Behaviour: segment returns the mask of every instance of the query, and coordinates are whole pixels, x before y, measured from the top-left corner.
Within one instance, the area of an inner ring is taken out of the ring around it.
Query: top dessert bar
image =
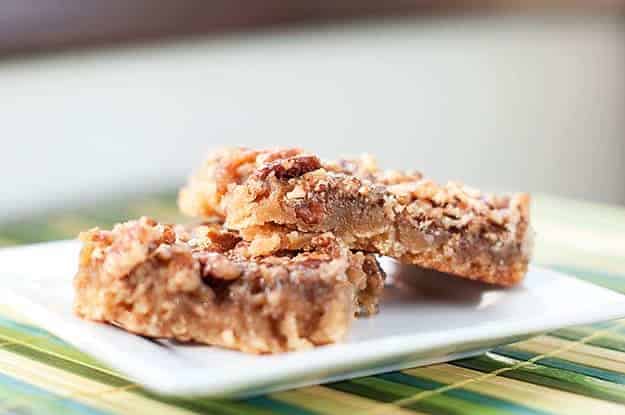
[[[296,240],[319,233],[332,232],[350,248],[390,256],[401,261],[479,281],[507,286],[517,284],[526,273],[530,255],[532,234],[529,224],[529,194],[516,194],[508,196],[486,194],[454,182],[440,185],[416,172],[380,171],[372,157],[325,162],[316,156],[297,149],[257,150],[242,148],[230,148],[213,152],[180,192],[179,207],[188,215],[225,221],[226,228],[235,229],[262,255],[281,250]]]

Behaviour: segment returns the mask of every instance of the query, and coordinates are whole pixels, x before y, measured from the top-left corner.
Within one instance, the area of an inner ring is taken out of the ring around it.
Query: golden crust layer
[[[233,232],[226,231],[219,225],[203,225],[192,228],[159,224],[147,217],[114,226],[113,231],[93,230],[81,234],[82,247],[79,269],[74,281],[76,295],[74,307],[76,314],[84,318],[111,323],[131,332],[151,337],[200,342],[255,353],[272,353],[301,349],[342,340],[356,313],[375,314],[384,276],[374,257],[360,252],[352,253],[331,235],[317,235],[300,244],[300,251],[286,250],[260,258],[251,253],[250,245]]]
[[[391,256],[401,261],[489,283],[511,285],[518,283],[526,272],[531,250],[532,232],[529,225],[529,197],[526,193],[507,196],[488,195],[454,182],[440,185],[415,172],[381,171],[371,157],[333,162],[322,162],[319,158],[296,149],[258,150],[232,148],[214,152],[180,192],[179,204],[182,211],[188,215],[224,219],[226,227],[238,230],[260,252],[266,254],[290,245],[289,236],[296,232],[298,238],[328,232],[333,233],[351,248]]]

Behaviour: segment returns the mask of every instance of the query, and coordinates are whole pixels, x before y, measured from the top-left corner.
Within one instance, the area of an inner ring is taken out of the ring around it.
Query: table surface
[[[527,414],[625,413],[625,320],[562,329],[514,344],[497,348],[480,356],[442,364],[276,393],[244,400],[171,398],[152,394],[45,331],[30,324],[13,310],[0,306],[0,414],[99,414],[103,413],[166,414],[202,413],[217,414],[319,414],[340,413],[359,414],[393,414],[426,413],[447,414],[470,413],[480,414],[501,413]],[[593,283],[625,293],[625,208],[594,204],[539,195],[533,204],[533,221],[537,232],[535,263],[566,272]],[[131,200],[101,203],[95,207],[60,212],[17,222],[0,225],[0,245],[11,245],[74,237],[81,230],[94,226],[108,227],[114,222],[147,214],[164,221],[181,220],[175,208],[173,191]]]

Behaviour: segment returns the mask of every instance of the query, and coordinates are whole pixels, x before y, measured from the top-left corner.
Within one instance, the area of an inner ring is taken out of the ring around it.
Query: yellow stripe
[[[542,218],[548,218],[553,221],[562,221],[562,213],[567,212],[569,217],[571,212],[585,219],[574,224],[577,226],[586,226],[590,225],[595,228],[601,228],[602,224],[608,223],[613,226],[608,226],[606,230],[608,232],[616,228],[613,224],[621,225],[619,229],[625,229],[625,210],[623,206],[596,202],[590,202],[577,199],[573,199],[544,194],[534,194],[532,207],[534,216]]]
[[[575,326],[567,329],[563,329],[566,333],[566,330],[572,331],[580,336],[586,336],[591,334],[597,331],[596,327],[585,325],[580,326]],[[609,332],[602,335],[602,339],[609,339],[617,342],[622,343],[625,338],[625,335],[619,333]],[[621,325],[625,325],[625,319],[621,319],[617,320],[612,321]]]
[[[34,385],[61,395],[67,395],[78,392],[105,390],[107,385],[97,382],[85,379],[71,373],[57,369],[4,350],[0,350],[0,365],[2,365],[2,372],[8,375]]]
[[[602,205],[558,198],[544,195],[534,197],[532,223],[536,231],[535,262],[546,264],[564,264],[568,266],[606,272],[613,274],[625,274],[625,226],[621,225],[625,219],[625,210],[620,207]],[[569,214],[562,218],[562,211],[569,212],[573,211],[575,216],[583,217],[584,221],[572,222]]]
[[[282,401],[323,414],[334,414],[338,412],[346,412],[368,410],[380,404],[376,401],[355,395],[346,393],[321,386],[314,386],[296,390],[280,392],[271,394],[271,398]],[[386,409],[385,414],[392,415],[401,415],[420,414],[414,411],[392,406]]]
[[[148,215],[157,218],[160,222],[177,223],[181,223],[188,219],[183,216],[178,209],[176,209],[175,205],[164,203],[156,199],[148,199],[136,203],[132,203],[127,206],[127,210],[131,216],[137,216]]]
[[[9,320],[12,320],[18,323],[27,324],[31,324],[31,322],[22,314],[15,311],[11,308],[5,305],[0,305],[0,316]]]
[[[36,339],[31,342],[27,342],[4,335],[0,335],[0,339],[6,339],[15,344],[26,346],[30,349],[73,363],[114,376],[129,381],[127,377],[117,372],[109,370],[105,368],[99,366],[95,366],[84,361],[72,358],[69,356],[57,353],[45,348],[37,346],[36,343],[39,341],[45,340],[47,338]]]
[[[127,391],[138,386],[130,384],[119,387],[114,387],[76,375],[72,373],[28,359],[19,355],[0,350],[0,364],[3,373],[25,382],[57,394],[64,398],[74,399],[100,409],[114,411],[153,414],[191,414],[192,412],[152,400],[143,396]],[[29,402],[28,405],[39,404],[36,402]],[[46,400],[38,403],[45,406]]]
[[[462,388],[482,394],[512,402],[535,409],[549,412],[584,415],[594,413],[600,414],[617,413],[625,413],[625,407],[613,403],[541,386],[513,379],[502,377],[494,377],[484,378],[482,372],[454,366],[449,364],[442,364],[433,366],[411,369],[403,372],[443,383],[450,384],[463,383]]]
[[[185,409],[159,402],[130,391],[140,387],[135,384],[129,384],[129,385],[113,388],[90,395],[75,395],[71,398],[86,402],[91,402],[96,406],[122,413],[142,414],[151,415],[171,415],[187,415],[195,413]]]
[[[619,233],[599,232],[595,229],[584,229],[580,227],[550,221],[540,220],[536,220],[534,224],[539,239],[580,250],[601,256],[613,256],[619,258],[625,257],[625,234]]]
[[[18,243],[17,241],[1,236],[0,237],[0,246],[8,246],[17,245]]]
[[[560,330],[567,331],[567,330],[574,331],[577,335],[582,337],[586,336],[595,332],[598,328],[591,325],[577,325],[579,326],[567,327]],[[618,333],[607,333],[601,337],[605,338],[609,335],[618,336]],[[622,318],[618,320],[613,320],[614,323],[621,323],[621,324],[625,322]]]
[[[558,354],[558,357],[577,363],[594,367],[625,373],[625,353],[618,351],[606,349],[585,344],[575,346],[575,350],[568,350]],[[510,346],[512,348],[527,351],[538,354],[544,354],[556,348],[562,348],[574,342],[568,340],[547,336],[540,336],[533,339],[517,343]]]
[[[94,226],[93,220],[88,220],[78,215],[63,215],[65,216],[52,217],[48,222],[48,227],[65,237],[77,236],[80,232],[88,229]]]
[[[616,276],[625,274],[625,259],[602,256],[587,253],[584,251],[552,242],[543,240],[537,236],[534,263],[550,265],[557,264],[564,264],[569,267],[595,271],[599,273],[607,273]]]

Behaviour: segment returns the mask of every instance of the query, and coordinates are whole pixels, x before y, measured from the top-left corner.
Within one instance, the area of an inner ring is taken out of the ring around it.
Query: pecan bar
[[[301,243],[302,249],[298,251],[284,251],[261,258],[253,257],[249,251],[249,245],[233,232],[225,231],[220,225],[210,224],[191,228],[159,224],[147,217],[117,225],[110,231],[94,229],[81,234],[82,247],[79,269],[74,281],[76,295],[74,308],[77,315],[87,319],[111,323],[128,331],[150,337],[199,342],[254,353],[271,353],[296,350],[339,341],[343,338],[355,314],[370,314],[376,312],[384,275],[374,257],[360,252],[353,253],[331,235],[318,235]]]
[[[293,231],[300,235],[332,232],[351,248],[393,257],[401,261],[475,280],[508,286],[518,283],[526,272],[530,255],[532,234],[529,224],[529,194],[516,194],[508,196],[485,194],[455,182],[440,185],[416,172],[382,171],[371,157],[325,163],[316,156],[295,149],[261,150],[230,148],[212,153],[179,194],[179,206],[183,212],[192,216],[219,218],[229,228],[238,230],[246,240],[250,240],[265,253],[283,248]]]

